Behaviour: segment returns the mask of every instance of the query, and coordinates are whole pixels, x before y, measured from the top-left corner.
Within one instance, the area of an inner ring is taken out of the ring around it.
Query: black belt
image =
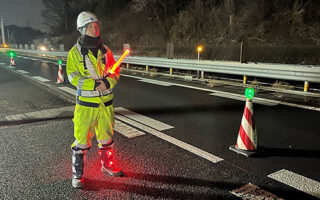
[[[87,102],[79,100],[79,98],[77,98],[76,101],[77,104],[84,106],[90,107],[94,107],[99,108],[99,105],[101,104],[97,103]],[[111,100],[104,103],[104,104],[106,107],[111,105],[113,104],[113,100]]]

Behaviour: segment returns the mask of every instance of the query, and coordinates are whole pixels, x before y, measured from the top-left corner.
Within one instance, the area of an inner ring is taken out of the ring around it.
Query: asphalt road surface
[[[259,148],[264,151],[253,157],[248,158],[227,149],[236,142],[245,103],[239,95],[233,95],[228,91],[224,93],[219,90],[201,88],[197,85],[174,80],[170,81],[152,77],[139,77],[133,74],[122,74],[120,81],[115,90],[115,105],[116,111],[115,142],[117,161],[125,173],[125,177],[116,178],[101,174],[97,152],[97,143],[93,139],[93,148],[88,153],[85,168],[85,186],[80,191],[71,187],[71,154],[70,145],[73,141],[73,124],[74,88],[69,84],[55,84],[57,76],[57,64],[53,61],[23,57],[16,57],[16,66],[8,67],[9,61],[8,56],[1,54],[0,59],[0,149],[2,157],[0,161],[0,199],[320,199],[320,193],[320,129],[319,122],[320,116],[319,107],[294,104],[271,100],[264,96],[254,103],[254,118],[256,122]]]

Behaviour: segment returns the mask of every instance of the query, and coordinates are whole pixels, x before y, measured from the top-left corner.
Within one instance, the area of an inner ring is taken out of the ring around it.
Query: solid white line
[[[117,118],[117,119],[127,123],[140,129],[149,133],[166,141],[175,145],[188,151],[206,159],[214,163],[216,163],[222,161],[223,159],[218,157],[214,155],[204,151],[198,148],[181,141],[156,130],[132,120],[120,115],[116,115],[115,118]]]
[[[129,138],[133,138],[139,136],[144,135],[146,134],[134,128],[129,126],[124,123],[120,122],[119,120],[115,120],[115,123],[114,130],[120,133]]]
[[[7,67],[11,69],[15,69],[15,67],[8,65]]]
[[[69,107],[64,107],[52,109],[48,109],[39,111],[32,112],[20,114],[18,114],[6,116],[6,119],[10,121],[15,120],[35,119],[53,118],[59,116],[61,113],[66,112],[73,112],[74,108],[74,106],[67,106]]]
[[[24,74],[28,74],[29,72],[22,70],[16,70],[19,72]]]
[[[6,65],[6,63],[0,63],[2,65]]]
[[[261,189],[257,186],[250,183],[234,190],[230,191],[230,193],[243,199],[268,199],[281,200],[285,200],[282,198],[280,198],[273,194],[265,190]]]
[[[242,101],[246,101],[246,97],[243,95],[234,94],[230,93],[226,94],[227,93],[220,93],[214,92],[216,93],[210,93],[209,95],[221,97],[231,99]],[[258,98],[254,97],[252,100],[254,104],[255,103],[260,104],[268,106],[273,106],[278,105],[279,101],[275,101],[266,99]]]
[[[139,114],[129,110],[121,107],[117,107],[116,109],[115,107],[115,112],[119,113],[119,114],[123,115],[128,118],[132,119],[143,124],[155,129],[161,131],[169,129],[174,128],[174,127],[159,121],[153,119]]]
[[[38,80],[42,82],[46,82],[51,81],[47,79],[39,76],[32,76],[33,78]]]
[[[320,198],[320,184],[319,182],[303,176],[295,173],[288,170],[283,169],[268,175],[268,177],[276,180],[287,185],[311,195],[316,197],[319,198]]]
[[[129,78],[142,79],[139,77],[133,76],[124,74],[120,74],[120,76],[129,77]]]
[[[138,80],[138,81],[147,83],[159,85],[164,86],[171,86],[173,85],[167,82],[160,81],[149,79],[140,79],[142,80]]]
[[[60,89],[73,95],[77,95],[77,91],[74,89],[67,87],[57,87]]]

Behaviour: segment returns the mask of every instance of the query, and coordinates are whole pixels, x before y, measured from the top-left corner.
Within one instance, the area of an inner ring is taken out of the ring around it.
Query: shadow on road
[[[262,147],[259,147],[259,152],[255,157],[263,158],[268,157],[293,157],[312,158],[320,158],[320,150],[312,150],[294,149],[275,148]]]
[[[245,185],[248,183],[241,182],[233,183],[225,181],[213,181],[190,178],[182,177],[148,174],[125,171],[125,177],[103,181],[89,178],[85,178],[85,185],[83,191],[96,192],[102,191],[105,196],[112,195],[112,192],[115,191],[144,196],[153,199],[219,199],[240,199],[227,191],[232,191]],[[305,198],[305,194],[292,189],[276,189],[270,186],[260,188],[280,196],[293,197],[301,197]],[[105,189],[109,191],[109,195],[104,193]],[[132,182],[137,179],[139,181]]]
[[[85,180],[85,185],[83,190],[96,192],[102,190],[110,190],[117,191],[156,198],[175,199],[236,199],[229,197],[222,191],[223,195],[219,194],[213,194],[213,189],[206,193],[200,188],[198,192],[197,191],[198,188],[191,190],[188,187],[180,191],[181,187],[173,186],[171,185],[183,185],[195,187],[200,187],[218,188],[231,190],[242,186],[242,184],[216,182],[212,182],[204,180],[187,178],[181,177],[175,177],[159,175],[155,175],[139,173],[129,172],[125,172],[125,178],[141,180],[139,186],[137,183],[133,184],[112,181],[104,181],[87,178]],[[154,184],[150,184],[142,183],[147,181],[150,182],[154,182]],[[150,185],[155,185],[155,187],[151,187]],[[164,184],[171,184],[169,185],[162,185]]]

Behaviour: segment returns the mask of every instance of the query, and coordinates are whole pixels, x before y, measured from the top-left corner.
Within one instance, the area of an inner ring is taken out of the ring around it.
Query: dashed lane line
[[[118,120],[115,120],[115,123],[114,130],[125,136],[129,138],[133,138],[138,136],[145,135],[145,133],[138,130]]]
[[[30,73],[24,70],[16,70],[19,72],[25,74],[27,74]]]
[[[59,89],[69,93],[73,95],[77,95],[77,91],[74,89],[67,87],[58,87]]]
[[[46,82],[51,81],[47,79],[39,76],[32,76],[33,78],[42,82]]]
[[[208,160],[214,163],[216,163],[222,161],[223,161],[223,159],[214,155],[204,151],[198,148],[184,142],[172,137],[165,134],[159,131],[144,125],[120,115],[115,115],[115,118],[126,123],[138,128],[149,133],[166,141],[177,146],[186,150],[192,153]]]
[[[131,119],[143,124],[160,131],[169,129],[174,128],[174,127],[159,121],[153,119],[140,114],[134,112],[129,110],[122,107],[117,107],[116,109],[115,107],[115,112],[124,116]]]
[[[257,199],[261,200],[265,199],[276,200],[285,200],[282,198],[280,198],[273,194],[267,191],[262,189],[257,186],[250,183],[234,190],[230,191],[230,193],[235,195],[236,196],[246,200],[253,199]]]
[[[11,69],[15,69],[15,67],[8,65],[7,67]]]
[[[290,171],[285,169],[283,169],[268,175],[268,177],[290,186],[296,189],[316,197],[320,199],[320,184],[319,182],[303,176]]]
[[[65,107],[50,109],[46,109],[44,110],[31,112],[19,114],[5,116],[8,121],[15,121],[31,119],[41,119],[54,118],[59,116],[64,113],[68,112],[69,113],[71,112],[73,115],[74,106],[67,106],[69,107]]]
[[[254,97],[254,99],[258,99],[258,103],[262,104],[263,101],[265,105],[267,105],[272,106],[278,104],[283,105],[305,109],[317,111],[320,111],[320,108],[318,107],[302,105],[287,102],[279,101],[268,99]],[[212,93],[210,94],[211,96],[213,92],[217,97],[219,95],[224,97],[233,99],[235,98],[234,95],[238,95],[237,94],[215,90],[204,88],[197,87],[193,86],[186,85],[174,83],[172,83],[172,86],[177,86],[186,88],[199,90],[208,92]],[[142,78],[130,75],[126,75],[122,74],[120,75],[123,76],[136,79],[145,79],[146,81],[146,78]],[[150,79],[148,80],[152,80],[154,79]]]

